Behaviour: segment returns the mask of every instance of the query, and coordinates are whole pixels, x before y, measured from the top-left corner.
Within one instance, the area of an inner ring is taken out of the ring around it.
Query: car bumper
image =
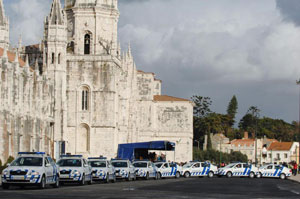
[[[10,176],[2,175],[1,177],[2,183],[9,184],[35,184],[40,183],[41,179],[41,177],[40,175],[36,175],[28,176],[27,175],[23,176],[24,175],[20,176]]]
[[[60,177],[60,182],[77,182],[81,180],[81,175],[79,176],[73,175],[75,176],[69,175],[65,175],[61,174]]]

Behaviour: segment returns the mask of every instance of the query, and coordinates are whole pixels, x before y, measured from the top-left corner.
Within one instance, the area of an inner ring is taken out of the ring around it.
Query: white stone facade
[[[59,0],[53,0],[50,14],[45,20],[45,27],[43,43],[39,46],[42,56],[36,58],[43,60],[40,64],[40,75],[53,89],[49,98],[43,102],[51,107],[50,121],[49,126],[52,137],[51,154],[57,159],[60,148],[60,142],[66,142],[66,153],[81,154],[85,156],[96,156],[103,155],[109,158],[116,157],[118,144],[124,143],[160,140],[169,140],[177,144],[175,153],[167,152],[167,159],[173,160],[175,155],[175,161],[182,162],[192,160],[193,130],[193,103],[187,100],[161,95],[161,81],[156,79],[154,73],[147,73],[137,70],[129,45],[127,52],[122,53],[118,38],[118,32],[117,28],[119,16],[117,0],[65,0],[65,6],[63,10]],[[2,155],[0,154],[1,159],[6,159]],[[0,125],[0,136],[2,131]]]

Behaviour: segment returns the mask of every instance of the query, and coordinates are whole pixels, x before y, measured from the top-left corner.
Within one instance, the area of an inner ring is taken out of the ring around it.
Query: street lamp
[[[296,81],[296,84],[299,85],[299,111],[298,126],[298,135],[299,133],[298,137],[297,135],[299,144],[300,146],[300,138],[299,140],[300,137],[300,79]],[[296,163],[297,161],[299,165],[299,157],[297,157],[296,158]],[[299,151],[298,152],[299,156],[300,156],[300,148],[299,146]],[[296,154],[297,156],[297,151]]]

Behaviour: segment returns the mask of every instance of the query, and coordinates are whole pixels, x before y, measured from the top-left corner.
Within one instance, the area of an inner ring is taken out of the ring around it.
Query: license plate
[[[64,178],[69,178],[69,175],[62,175],[59,177]]]
[[[24,180],[25,178],[25,176],[13,176],[13,178],[11,179],[18,180]]]

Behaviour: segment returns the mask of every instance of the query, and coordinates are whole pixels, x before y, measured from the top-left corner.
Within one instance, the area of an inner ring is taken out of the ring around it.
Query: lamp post
[[[299,87],[299,111],[298,126],[298,137],[297,135],[299,144],[300,145],[300,79],[296,81],[296,83]],[[299,159],[298,155],[296,158],[296,163],[297,161],[299,165]],[[300,157],[300,146],[298,152],[298,153]],[[297,151],[296,154],[297,155]]]

